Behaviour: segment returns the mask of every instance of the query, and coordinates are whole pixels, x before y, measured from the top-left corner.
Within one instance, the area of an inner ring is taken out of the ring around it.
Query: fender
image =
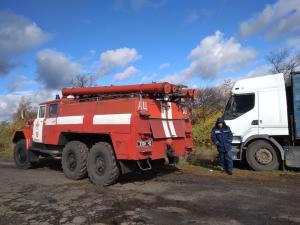
[[[282,161],[283,160],[285,159],[285,155],[283,147],[272,137],[271,137],[268,135],[253,135],[246,139],[247,140],[243,143],[241,148],[243,152],[243,150],[248,144],[250,142],[254,140],[259,140],[257,139],[269,141],[270,142],[279,150]]]
[[[14,144],[18,142],[20,140],[24,139],[26,143],[26,149],[28,150],[32,145],[32,132],[31,128],[27,128],[27,127],[23,129],[19,129],[14,132],[12,140]]]

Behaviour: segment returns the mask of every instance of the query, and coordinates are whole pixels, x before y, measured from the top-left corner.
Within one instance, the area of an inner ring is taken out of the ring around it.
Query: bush
[[[211,130],[214,126],[217,118],[223,115],[222,114],[221,112],[215,112],[207,116],[205,120],[198,120],[193,126],[193,130],[192,128],[193,134],[193,140],[195,145],[210,145],[211,143]]]
[[[13,129],[10,123],[5,121],[0,123],[0,151],[5,151],[11,149],[12,144],[11,143],[11,137],[13,133]]]

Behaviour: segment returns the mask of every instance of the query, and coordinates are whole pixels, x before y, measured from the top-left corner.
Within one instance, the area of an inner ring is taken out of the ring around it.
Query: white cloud
[[[162,69],[160,70],[168,68],[172,65],[170,63],[164,63],[160,65],[159,68],[160,69]]]
[[[282,37],[294,34],[294,32],[297,32],[299,37],[300,25],[300,5],[298,0],[280,0],[275,3],[271,5],[266,5],[264,9],[250,19],[241,23],[240,26],[240,35],[244,37],[254,35],[261,32],[265,32],[269,38]]]
[[[219,75],[222,70],[229,71],[233,71],[238,69],[242,66],[247,64],[251,60],[255,57],[256,54],[254,50],[249,48],[244,48],[232,37],[229,39],[224,39],[224,35],[220,31],[216,31],[214,35],[208,36],[201,40],[200,44],[196,48],[192,49],[188,57],[190,64],[187,68],[176,74],[170,75],[162,79],[165,81],[169,81],[175,83],[190,81],[194,77],[201,77],[202,79],[209,80],[216,79]]]
[[[191,78],[190,77],[186,77],[182,74],[173,74],[169,75],[160,80],[162,82],[168,82],[174,84],[180,84],[191,80]]]
[[[32,48],[36,47],[43,43],[49,39],[50,35],[42,30],[37,24],[22,16],[14,14],[13,12],[7,11],[2,11],[0,14],[0,76],[8,75],[9,71],[17,65],[16,57]]]
[[[100,54],[100,61],[94,64],[94,67],[98,70],[97,75],[97,77],[101,77],[106,75],[110,73],[110,71],[116,68],[121,68],[125,67],[134,62],[138,60],[142,57],[135,48],[134,48],[122,47],[124,48],[120,48],[113,50],[108,50]]]
[[[139,72],[139,70],[133,66],[129,66],[131,67],[126,68],[123,72],[115,74],[113,77],[114,77],[113,82],[119,82],[130,78]]]
[[[127,66],[128,64],[137,60],[141,58],[141,57],[135,48],[131,48],[123,47],[125,48],[121,48],[114,50],[109,50],[105,52],[101,53],[100,59],[100,63],[102,67],[106,68],[123,67]]]
[[[61,52],[56,51],[49,49],[45,49],[37,52],[37,68],[38,80],[44,84],[46,88],[53,89],[59,89],[66,86],[70,85],[73,77],[81,73],[81,65],[72,61],[71,59]]]
[[[224,35],[219,31],[216,31],[214,35],[205,37],[196,48],[193,49],[190,53],[189,58],[191,62],[190,67],[185,70],[186,73],[191,73],[196,75],[200,75],[203,79],[212,79],[218,76],[221,70],[225,68],[230,70],[245,65],[251,59],[255,58],[255,53],[253,49],[247,48],[242,48],[241,44],[239,43],[232,37],[229,39],[224,39]]]
[[[45,90],[36,91],[28,92],[15,93],[11,94],[0,95],[1,100],[0,103],[0,121],[11,120],[13,114],[16,110],[18,106],[18,105],[22,98],[29,99],[32,101],[33,106],[37,106],[38,104],[48,100],[54,99],[56,94],[60,94],[60,91],[54,90],[50,91],[45,89]]]

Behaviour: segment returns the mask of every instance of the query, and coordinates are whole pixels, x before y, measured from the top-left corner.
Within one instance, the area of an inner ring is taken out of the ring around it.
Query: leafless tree
[[[96,78],[95,76],[86,74],[86,75],[83,74],[79,74],[77,75],[72,79],[71,83],[73,87],[81,87],[94,86],[95,84]]]
[[[17,127],[21,127],[25,125],[28,120],[31,120],[36,117],[36,113],[37,109],[32,106],[32,101],[23,97],[22,97],[17,108],[17,109],[13,114],[13,124]]]
[[[197,99],[194,102],[192,106],[193,110],[193,116],[192,121],[193,123],[202,121],[205,121],[208,116],[213,113],[218,112],[223,112],[229,97],[233,85],[233,81],[230,79],[226,80],[224,80],[224,82],[220,85],[212,87],[207,87],[199,88],[198,90],[199,94]]]
[[[193,123],[197,121],[198,120],[205,121],[206,119],[211,113],[223,111],[227,101],[227,96],[223,96],[223,92],[220,88],[220,86],[216,87],[207,87],[198,89],[199,93],[199,96],[193,104],[193,111],[194,113],[192,121]]]
[[[272,66],[271,71],[273,73],[283,73],[286,79],[288,79],[289,75],[300,67],[300,52],[297,52],[293,54],[292,55],[290,50],[286,48],[285,48],[275,52],[271,52],[267,55],[267,59],[271,65]]]

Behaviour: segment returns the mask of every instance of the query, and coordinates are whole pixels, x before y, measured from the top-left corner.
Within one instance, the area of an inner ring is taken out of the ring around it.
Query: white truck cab
[[[233,159],[238,160],[246,160],[251,167],[256,170],[269,170],[278,169],[280,165],[284,165],[284,160],[288,166],[300,167],[300,146],[298,150],[294,135],[295,120],[294,105],[293,99],[296,94],[296,85],[298,89],[300,101],[300,74],[292,74],[292,85],[286,87],[283,73],[269,75],[238,80],[233,86],[231,96],[228,102],[223,116],[227,124],[231,129],[233,133],[232,150],[233,148]],[[291,155],[299,155],[299,159],[296,157],[291,158]],[[295,81],[298,77],[298,86]]]

